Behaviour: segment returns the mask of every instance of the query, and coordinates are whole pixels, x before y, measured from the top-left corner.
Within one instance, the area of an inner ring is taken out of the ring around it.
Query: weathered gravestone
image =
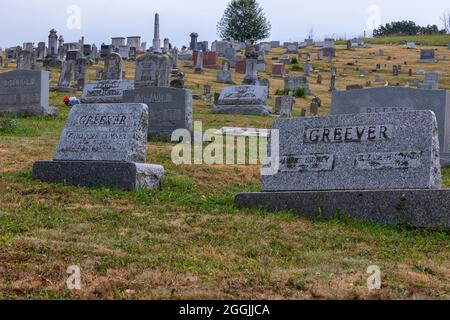
[[[202,74],[203,73],[203,69],[204,65],[203,66],[204,58],[204,52],[202,51],[197,51],[195,56],[195,54],[194,53],[194,58],[196,58],[195,67],[194,71],[198,74]]]
[[[402,112],[342,115],[314,118],[281,119],[275,120],[273,125],[271,163],[265,166],[262,173],[262,193],[246,193],[238,195],[235,200],[236,206],[250,208],[261,207],[272,210],[293,210],[303,215],[331,218],[338,214],[344,214],[348,217],[385,224],[398,224],[405,223],[418,227],[450,227],[450,190],[441,190],[441,172],[439,162],[439,148],[436,117],[430,110]],[[277,140],[274,131],[280,133]]]
[[[285,75],[285,65],[282,63],[273,63],[272,66],[272,76],[275,77],[284,77]]]
[[[136,59],[135,86],[135,88],[150,87],[169,87],[170,82],[170,78],[172,66],[172,62],[171,57],[165,54],[158,54],[148,53]]]
[[[282,117],[291,117],[292,115],[292,111],[295,100],[294,100],[293,96],[287,95],[289,96],[282,96],[276,97],[275,104],[275,114],[279,115]]]
[[[85,104],[108,103],[119,103],[123,102],[123,94],[125,90],[132,90],[134,87],[133,81],[127,80],[105,80],[92,83],[85,84],[81,98],[81,102]]]
[[[88,68],[88,59],[84,57],[83,57],[76,59],[74,75],[75,75],[75,80],[77,87],[78,90],[83,90],[84,86],[85,86]]]
[[[293,54],[297,54],[298,52],[298,44],[290,44],[287,46],[287,50],[286,53]]]
[[[0,74],[0,115],[23,115],[27,116],[44,115],[57,115],[57,109],[53,107],[49,107],[49,71],[21,70],[16,70]]]
[[[423,89],[432,90],[438,90],[439,88],[439,83],[440,73],[436,72],[426,72],[425,75],[424,79],[424,83],[421,88]]]
[[[222,70],[218,71],[217,73],[217,77],[216,81],[220,83],[232,83],[232,75],[230,69],[230,62],[228,61],[224,61],[222,66]]]
[[[424,49],[420,50],[420,62],[431,63],[436,62],[435,54],[435,50],[433,49],[429,49],[427,50]]]
[[[309,76],[311,72],[313,72],[314,71],[313,66],[308,60],[304,65],[304,76]]]
[[[73,185],[88,187],[95,187],[102,186],[130,190],[137,188],[151,189],[159,188],[164,172],[163,166],[146,164],[148,115],[148,107],[143,104],[89,104],[75,106],[71,111],[60,139],[53,161],[37,161],[33,167],[33,178],[43,181],[54,183],[67,183]]]
[[[375,113],[396,112],[415,110],[430,110],[434,112],[437,119],[439,134],[441,166],[450,166],[450,93],[445,90],[424,90],[412,88],[392,87],[384,87],[382,88],[370,88],[358,90],[344,91],[333,91],[331,113],[332,114]]]
[[[186,129],[191,132],[193,131],[192,126],[192,94],[188,89],[168,88],[148,87],[131,90],[124,91],[124,102],[137,103],[143,103],[147,105],[149,109],[149,115],[148,136],[149,140],[156,140],[171,141],[172,132],[178,129]]]
[[[74,60],[66,60],[63,64],[63,68],[62,68],[58,82],[57,87],[53,88],[52,89],[52,90],[60,92],[66,92],[73,93],[77,90],[72,86],[74,80],[75,74],[76,61]]]
[[[254,85],[256,84],[258,80],[257,71],[257,66],[258,54],[255,47],[254,40],[250,40],[248,45],[245,51],[246,63],[246,69],[245,76],[243,82],[243,84],[248,85]]]
[[[336,57],[336,48],[334,47],[324,47],[326,48],[322,48],[321,50],[323,54],[323,56],[328,57],[334,57],[332,58]]]
[[[241,86],[233,86],[224,88],[222,91],[217,104],[213,106],[212,111],[213,113],[232,114],[239,114],[269,116],[272,112],[272,108],[266,105],[268,94],[268,87],[256,85],[243,85]]]
[[[29,51],[23,50],[18,53],[16,69],[19,70],[36,70],[38,67],[36,60],[36,56],[34,51]]]
[[[123,62],[121,56],[118,54],[113,52],[113,53],[108,54],[105,59],[105,62],[103,74],[103,79],[101,80],[122,80],[123,72]]]
[[[38,45],[36,53],[36,57],[37,61],[41,61],[40,62],[44,61],[46,54],[46,43],[44,42],[39,42]]]
[[[286,77],[284,80],[284,86],[285,90],[289,90],[294,91],[298,89],[304,89],[306,95],[310,95],[309,81],[307,77],[303,76],[289,76],[291,77]]]
[[[290,55],[283,55],[279,58],[279,62],[285,64],[291,64],[291,59]]]
[[[120,45],[122,46],[119,46],[118,54],[120,55],[123,60],[127,60],[129,59],[130,47],[125,45]]]

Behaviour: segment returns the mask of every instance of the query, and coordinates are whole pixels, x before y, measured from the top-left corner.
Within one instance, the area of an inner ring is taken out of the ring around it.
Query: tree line
[[[406,21],[401,21],[388,23],[383,26],[381,26],[373,31],[373,37],[398,36],[410,36],[421,35],[442,34],[446,34],[448,30],[444,29],[439,29],[438,25],[433,25],[421,26],[412,21],[408,21],[404,20]]]

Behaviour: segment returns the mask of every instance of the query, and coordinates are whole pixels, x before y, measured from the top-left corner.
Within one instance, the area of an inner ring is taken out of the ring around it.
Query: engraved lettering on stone
[[[399,152],[377,153],[370,153],[358,154],[355,159],[355,167],[360,170],[371,170],[394,169],[406,169],[417,168],[422,165],[422,160],[423,152],[417,151],[408,151],[404,152]]]
[[[295,156],[297,155],[281,157],[280,160],[280,172],[311,172],[332,171],[334,167],[334,163],[335,159],[334,155],[320,154],[314,155],[303,155]]]
[[[374,125],[372,126],[350,126],[327,128],[318,128],[306,129],[304,133],[304,143],[310,144],[329,143],[346,143],[363,142],[386,141],[392,139],[393,135],[393,125]]]
[[[393,106],[395,107],[361,107],[360,113],[375,113],[394,112],[398,112],[411,110],[411,108],[407,107],[397,107]]]

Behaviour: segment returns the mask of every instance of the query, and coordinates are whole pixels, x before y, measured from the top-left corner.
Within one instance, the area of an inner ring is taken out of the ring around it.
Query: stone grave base
[[[11,115],[32,116],[57,116],[59,112],[57,108],[55,107],[50,106],[46,107],[31,107],[27,106],[19,107],[15,106],[17,107],[2,108],[1,112],[0,110],[0,115],[11,116]]]
[[[212,113],[227,114],[234,114],[251,115],[268,116],[272,114],[272,108],[268,106],[262,105],[214,105],[212,109]]]
[[[164,168],[159,165],[154,165],[137,163],[125,162],[89,161],[39,161],[34,163],[33,168],[33,178],[42,181],[52,183],[64,183],[77,186],[86,187],[107,187],[128,190],[132,190],[136,188],[153,189],[160,188],[161,182],[164,175]]]
[[[57,92],[76,93],[76,89],[71,87],[54,87],[50,89],[50,91]]]
[[[418,63],[436,63],[436,59],[422,59],[418,61],[420,62]]]
[[[235,199],[235,206],[239,208],[263,208],[271,211],[284,210],[291,210],[302,216],[311,217],[332,218],[339,214],[355,219],[387,225],[405,224],[421,228],[427,228],[450,229],[450,189],[442,190],[401,190],[379,191],[345,191],[299,192],[276,192],[242,193],[237,195]]]

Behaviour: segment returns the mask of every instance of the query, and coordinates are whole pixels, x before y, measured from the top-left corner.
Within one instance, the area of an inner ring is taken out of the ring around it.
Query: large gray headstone
[[[170,56],[163,54],[158,54],[148,53],[136,59],[135,88],[150,87],[169,87],[171,71],[173,64]]]
[[[123,63],[122,59],[120,55],[116,53],[110,53],[105,59],[105,63],[103,75],[103,80],[122,80],[123,70]]]
[[[118,161],[139,162],[144,163],[146,159],[146,142],[148,122],[148,109],[146,105],[142,104],[81,104],[72,108],[61,136],[60,142],[57,148],[54,160],[101,161]]]
[[[424,79],[424,83],[422,87],[423,89],[434,90],[438,90],[439,88],[439,83],[440,73],[436,72],[426,72],[425,75]]]
[[[174,88],[166,88],[149,87],[132,90],[124,91],[123,101],[131,103],[143,103],[147,105],[149,109],[149,114],[148,139],[158,139],[171,141],[171,136],[173,131],[179,129],[186,129],[192,132],[192,94],[189,90]]]
[[[84,88],[86,81],[87,74],[88,68],[88,59],[84,57],[82,57],[76,60],[74,75],[78,90],[82,90]]]
[[[160,188],[165,169],[161,166],[146,164],[148,113],[148,107],[144,104],[89,104],[73,106],[64,129],[53,161],[36,161],[33,166],[33,177],[39,180],[52,183],[61,183],[87,187],[104,187],[131,190],[136,188],[151,189]]]
[[[76,61],[74,60],[66,60],[63,64],[63,68],[62,68],[58,82],[58,84],[56,88],[54,88],[55,91],[70,92],[75,92],[75,90],[72,86],[75,76]]]
[[[31,51],[23,50],[18,53],[17,62],[17,67],[16,65],[17,70],[35,70],[37,67],[35,51]]]
[[[424,49],[420,50],[420,62],[434,62],[436,61],[435,54],[435,50],[433,49]]]
[[[333,91],[332,100],[331,114],[375,113],[396,112],[415,110],[430,110],[434,112],[436,116],[439,130],[438,136],[440,142],[441,158],[443,165],[447,166],[447,161],[450,161],[450,93],[445,90],[425,90],[413,88],[393,87],[385,87],[381,88],[370,88],[358,90],[342,91]]]
[[[291,77],[286,77],[284,80],[286,90],[296,90],[300,88],[302,88],[305,90],[305,94],[310,94],[309,83],[308,77],[304,76],[289,76]]]
[[[216,81],[220,83],[230,83],[234,80],[232,80],[232,76],[231,71],[227,70],[220,70],[217,72],[217,76]]]
[[[134,88],[134,83],[130,80],[106,80],[104,81],[95,82],[93,83],[85,84],[83,92],[81,98],[81,103],[121,103],[123,99],[123,92],[126,90],[130,90]]]
[[[277,114],[281,116],[282,117],[290,117],[292,116],[292,112],[293,106],[295,101],[293,97],[294,96],[282,96],[276,97],[275,104],[275,114]]]
[[[49,71],[18,70],[0,74],[0,114],[6,115],[10,114],[15,115],[45,115],[54,114],[57,110],[48,106],[49,100]]]
[[[435,116],[431,111],[410,111],[404,112],[343,115],[333,116],[274,120],[273,130],[279,130],[279,171],[274,175],[262,175],[262,191],[351,190],[416,189],[438,189],[441,185],[441,174],[439,160],[439,146],[437,132],[437,124]]]

